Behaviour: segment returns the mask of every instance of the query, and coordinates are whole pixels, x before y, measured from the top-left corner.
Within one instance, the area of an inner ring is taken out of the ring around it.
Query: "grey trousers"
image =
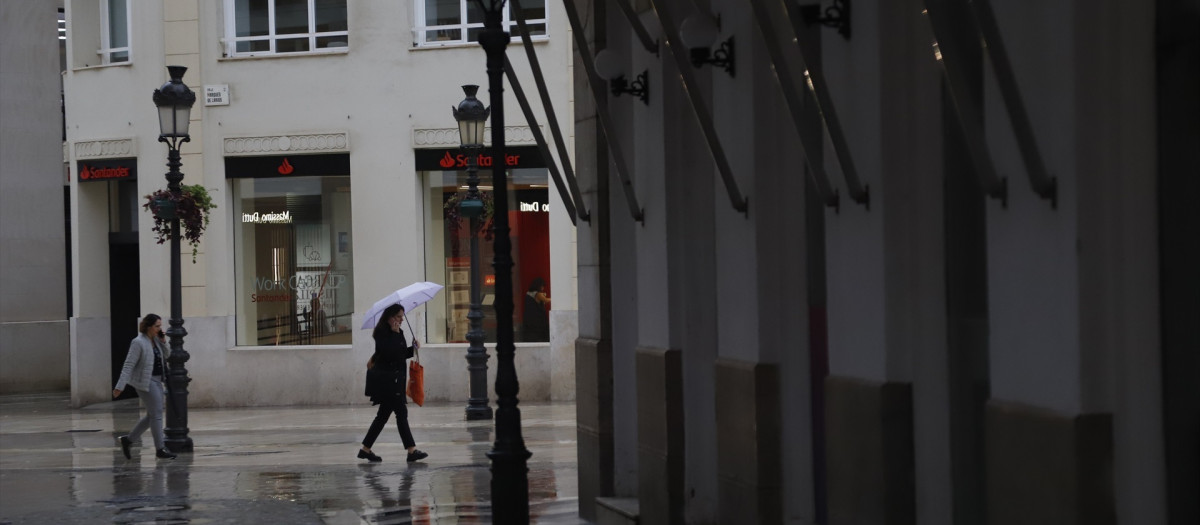
[[[150,382],[149,392],[139,392],[139,396],[145,404],[147,414],[139,420],[130,432],[129,439],[137,442],[148,427],[151,431],[156,450],[164,448],[165,437],[163,429],[164,389],[162,382],[158,377],[153,377]]]

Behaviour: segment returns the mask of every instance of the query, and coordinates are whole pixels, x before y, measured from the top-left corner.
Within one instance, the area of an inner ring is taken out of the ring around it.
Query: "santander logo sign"
[[[463,168],[467,167],[467,162],[470,156],[462,154],[452,156],[450,152],[446,151],[443,157],[439,162],[440,166],[446,169],[458,167]],[[493,158],[491,155],[479,154],[475,158],[476,166],[483,167],[489,167],[493,166]],[[520,166],[520,154],[515,155],[505,155],[505,166]]]
[[[130,177],[130,170],[126,167],[114,167],[110,168],[100,167],[94,167],[86,164],[82,164],[79,174],[80,180],[105,179],[121,179]]]
[[[286,157],[285,157],[280,165],[277,169],[278,173],[282,175],[289,175],[294,171],[294,167],[290,163]]]

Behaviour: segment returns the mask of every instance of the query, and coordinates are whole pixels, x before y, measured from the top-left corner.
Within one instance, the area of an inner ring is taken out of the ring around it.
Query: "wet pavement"
[[[51,523],[156,523],[160,524],[255,523],[321,524],[491,523],[489,452],[495,435],[492,421],[464,421],[464,404],[410,405],[409,420],[419,448],[430,454],[426,460],[408,465],[393,419],[372,448],[384,461],[371,464],[354,456],[376,410],[367,404],[341,407],[294,407],[191,409],[187,417],[195,450],[174,460],[155,459],[149,431],[143,436],[146,446],[133,448],[133,459],[125,459],[115,439],[129,430],[140,416],[137,399],[97,404],[81,409],[69,409],[67,394],[0,395],[0,524]],[[532,457],[528,461],[531,522],[550,524],[585,524],[578,516],[575,405],[570,403],[521,403],[522,433]]]

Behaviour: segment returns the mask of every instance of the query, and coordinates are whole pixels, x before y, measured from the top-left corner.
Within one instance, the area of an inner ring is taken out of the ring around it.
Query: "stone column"
[[[596,520],[596,497],[612,495],[614,485],[612,340],[610,270],[610,208],[608,154],[605,138],[596,115],[595,99],[582,67],[574,67],[576,157],[576,173],[583,199],[592,215],[591,221],[577,223],[579,326],[579,337],[575,343],[576,388],[580,515],[587,520]],[[587,38],[592,45],[603,45],[605,37],[605,3],[588,0],[568,0],[573,2],[581,17],[587,16],[595,21]],[[579,53],[591,51],[576,49],[575,63],[580,64]]]

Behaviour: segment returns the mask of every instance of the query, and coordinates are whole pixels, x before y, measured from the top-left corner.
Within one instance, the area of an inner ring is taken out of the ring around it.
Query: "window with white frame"
[[[318,53],[344,50],[348,45],[347,0],[225,0],[226,20],[225,43],[227,56],[253,56],[298,53]]]
[[[477,42],[479,34],[483,31],[484,15],[475,0],[414,0],[415,12],[414,45],[419,47],[424,46],[437,46]],[[535,40],[547,38],[546,0],[521,0],[522,13],[529,29],[530,36]],[[504,8],[502,23],[505,30],[518,39],[520,35],[512,2],[507,2]]]
[[[100,46],[97,52],[100,56],[102,64],[124,63],[130,61],[130,43],[129,39],[130,19],[129,0],[100,0],[101,25]]]

